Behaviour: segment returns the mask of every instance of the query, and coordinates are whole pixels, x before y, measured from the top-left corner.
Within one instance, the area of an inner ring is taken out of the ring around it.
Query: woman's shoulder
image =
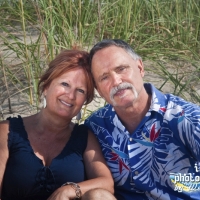
[[[3,134],[4,132],[8,132],[9,128],[9,120],[3,120],[5,121],[0,121],[0,134]]]
[[[1,150],[5,148],[7,144],[9,129],[9,121],[7,120],[3,121],[1,121],[0,124],[0,148]]]
[[[83,138],[87,138],[88,136],[88,129],[85,125],[81,124],[75,124],[73,130],[73,135],[76,135],[76,137]]]
[[[71,143],[73,140],[73,144],[77,144],[74,146],[80,146],[84,148],[82,149],[85,149],[87,145],[88,135],[88,128],[85,126],[81,124],[82,125],[76,124],[75,123],[74,128],[72,132]]]
[[[9,131],[14,132],[18,132],[22,131],[24,126],[23,122],[23,118],[19,115],[16,117],[11,117],[7,118],[6,122],[7,121],[8,121],[9,127]]]
[[[23,122],[21,116],[17,116],[19,117],[10,117],[5,120],[0,122],[0,140],[5,142],[5,140],[7,141],[6,144],[10,144],[11,140],[13,137],[13,133],[16,132],[21,132],[22,129],[23,131]]]
[[[75,127],[78,126],[76,127],[80,130],[88,131],[88,127],[86,125],[82,124],[75,124]]]

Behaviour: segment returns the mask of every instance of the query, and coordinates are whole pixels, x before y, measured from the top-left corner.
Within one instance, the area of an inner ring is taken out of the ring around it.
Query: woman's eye
[[[79,92],[83,94],[85,94],[85,91],[81,89],[78,89],[78,93]]]
[[[64,86],[69,86],[69,84],[65,82],[60,83]]]

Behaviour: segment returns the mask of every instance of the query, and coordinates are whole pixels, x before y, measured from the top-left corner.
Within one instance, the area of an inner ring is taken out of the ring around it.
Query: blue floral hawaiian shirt
[[[121,122],[116,113],[113,107],[109,104],[95,112],[85,121],[85,124],[94,132],[98,139],[102,149],[102,151],[113,176],[115,184],[115,195],[118,200],[137,200],[150,199],[159,200],[200,199],[200,166],[198,161],[200,161],[200,107],[171,94],[163,94],[152,85],[148,83],[144,84],[147,93],[152,94],[151,106],[148,112],[135,131],[130,134]]]

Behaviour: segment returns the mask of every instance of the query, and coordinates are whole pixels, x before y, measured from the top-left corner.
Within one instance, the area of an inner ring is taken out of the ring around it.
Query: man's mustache
[[[134,91],[134,95],[135,93],[135,89],[133,85],[129,83],[125,82],[124,82],[120,84],[119,85],[112,88],[110,92],[110,99],[113,100],[114,100],[114,95],[119,91],[125,89],[130,89]]]

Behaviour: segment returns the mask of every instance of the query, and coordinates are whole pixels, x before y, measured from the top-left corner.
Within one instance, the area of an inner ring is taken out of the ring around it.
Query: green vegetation
[[[147,64],[146,72],[160,77],[157,87],[162,91],[170,82],[171,92],[195,103],[200,103],[200,85],[199,81],[200,77],[199,55],[200,51],[200,0],[1,0],[0,3],[0,68],[0,106],[7,100],[9,103],[9,112],[12,113],[12,104],[11,99],[16,95],[21,94],[28,100],[27,104],[32,106],[33,110],[37,110],[39,106],[39,98],[37,95],[37,85],[40,75],[55,55],[63,49],[78,46],[90,51],[91,46],[104,38],[119,38],[124,40],[131,45]],[[84,118],[93,111],[86,107],[84,109]],[[3,107],[0,109],[1,118],[3,118]],[[10,89],[14,87],[14,92]]]

